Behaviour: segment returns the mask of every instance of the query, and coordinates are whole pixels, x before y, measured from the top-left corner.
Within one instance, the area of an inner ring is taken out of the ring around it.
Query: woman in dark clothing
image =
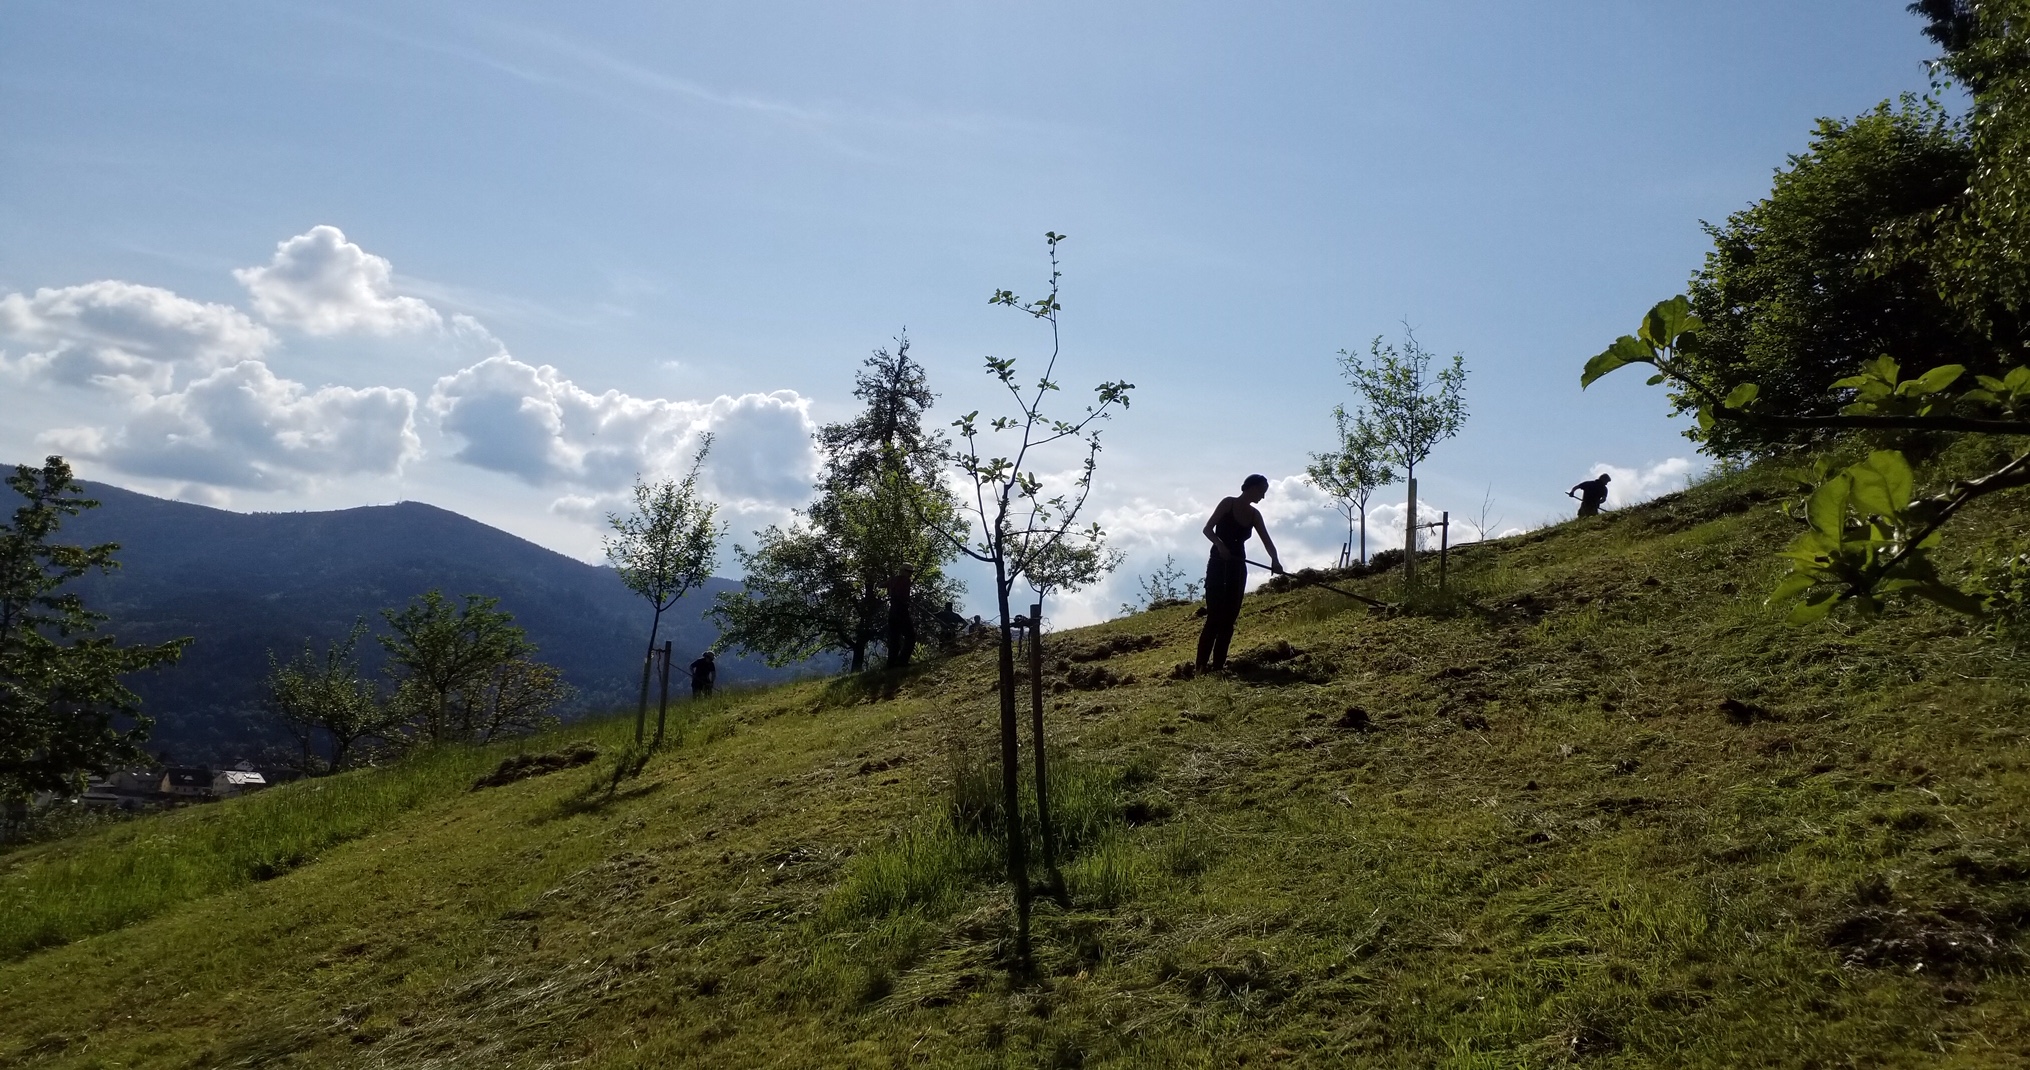
[[[1233,631],[1241,606],[1247,575],[1245,544],[1251,533],[1259,533],[1269,556],[1272,572],[1283,572],[1275,546],[1255,505],[1265,498],[1268,488],[1267,477],[1257,474],[1247,477],[1238,496],[1221,499],[1203,528],[1203,534],[1213,543],[1206,576],[1206,617],[1197,648],[1196,672],[1224,668]]]

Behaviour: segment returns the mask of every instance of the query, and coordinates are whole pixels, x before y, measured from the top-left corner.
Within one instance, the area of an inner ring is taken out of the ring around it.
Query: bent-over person
[[[1568,490],[1568,497],[1578,496],[1580,501],[1577,516],[1582,518],[1596,515],[1609,494],[1607,485],[1611,480],[1611,474],[1602,472],[1596,479],[1578,483]]]
[[[1233,632],[1242,603],[1247,575],[1245,544],[1252,533],[1258,533],[1269,556],[1272,572],[1283,572],[1279,557],[1256,504],[1265,498],[1269,485],[1266,477],[1256,473],[1245,478],[1239,495],[1221,499],[1202,530],[1212,544],[1206,575],[1206,616],[1198,643],[1195,670],[1224,669]]]
[[[714,651],[708,649],[689,665],[691,693],[693,700],[712,695],[716,681],[716,663]]]

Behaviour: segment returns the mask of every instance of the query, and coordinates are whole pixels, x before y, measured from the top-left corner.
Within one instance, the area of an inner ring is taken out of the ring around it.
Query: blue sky
[[[1202,513],[1254,470],[1278,480],[1265,511],[1291,564],[1322,563],[1338,546],[1337,521],[1291,479],[1330,438],[1336,351],[1412,324],[1428,348],[1467,356],[1471,421],[1421,469],[1426,503],[1476,516],[1489,492],[1502,529],[1565,514],[1564,488],[1610,464],[1631,492],[1665,490],[1700,463],[1639,376],[1577,390],[1578,367],[1660,298],[1679,292],[1707,246],[1699,227],[1755,200],[1819,115],[1853,115],[1898,92],[1925,90],[1928,45],[1901,3],[960,4],[77,3],[16,0],[0,13],[0,457],[31,459],[61,448],[89,478],[238,509],[313,509],[412,499],[442,504],[582,558],[598,555],[598,520],[635,472],[675,469],[701,430],[720,435],[711,477],[738,534],[783,517],[809,483],[808,429],[849,412],[852,368],[905,326],[943,396],[938,414],[1000,408],[979,368],[985,354],[1036,361],[1048,341],[1028,319],[985,302],[996,287],[1031,295],[1044,281],[1044,230],[1066,233],[1063,381],[1074,389],[1119,377],[1138,383],[1132,407],[1109,428],[1093,510],[1132,558],[1116,584],[1074,603],[1073,616],[1101,615],[1169,550],[1196,566]]]

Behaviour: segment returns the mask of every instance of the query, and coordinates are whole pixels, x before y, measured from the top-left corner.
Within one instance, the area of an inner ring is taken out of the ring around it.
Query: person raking
[[[1221,499],[1201,531],[1213,543],[1206,574],[1206,614],[1197,649],[1195,671],[1201,674],[1210,669],[1223,669],[1244,594],[1247,575],[1245,544],[1252,533],[1258,533],[1268,554],[1272,572],[1283,572],[1274,543],[1256,506],[1266,496],[1269,484],[1265,476],[1255,473],[1244,480],[1239,495]]]
[[[715,653],[708,649],[689,665],[691,693],[693,700],[712,695],[716,680],[716,668]]]
[[[1600,507],[1605,501],[1608,495],[1608,484],[1611,479],[1611,474],[1602,472],[1596,479],[1578,483],[1568,490],[1568,497],[1578,496],[1580,501],[1577,516],[1582,518],[1597,515]]]

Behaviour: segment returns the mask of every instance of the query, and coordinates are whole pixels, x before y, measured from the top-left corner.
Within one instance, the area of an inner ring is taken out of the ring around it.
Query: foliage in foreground
[[[51,455],[40,469],[20,464],[5,481],[23,500],[0,531],[0,805],[18,805],[37,792],[72,794],[82,790],[88,775],[140,758],[151,721],[139,713],[139,700],[120,680],[129,673],[174,664],[188,640],[145,646],[119,646],[114,637],[94,634],[105,616],[89,610],[67,585],[90,572],[116,569],[116,544],[84,547],[53,543],[64,520],[99,504],[83,496],[67,462]]]

